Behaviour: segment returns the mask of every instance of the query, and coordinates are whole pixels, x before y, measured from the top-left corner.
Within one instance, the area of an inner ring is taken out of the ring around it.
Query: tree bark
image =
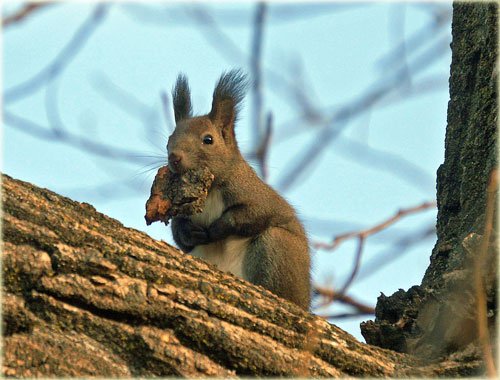
[[[142,232],[126,228],[117,221],[97,212],[92,206],[76,202],[4,175],[2,184],[3,218],[3,319],[4,349],[3,374],[9,376],[239,376],[243,375],[308,376],[390,376],[454,374],[468,372],[480,364],[451,361],[435,364],[426,364],[410,356],[363,344],[342,330],[259,287],[220,271],[201,260],[186,255],[162,241],[155,241]]]
[[[450,96],[445,146],[445,160],[438,170],[437,185],[438,216],[437,221],[437,242],[432,252],[430,264],[420,286],[415,286],[406,292],[401,290],[389,297],[383,295],[379,298],[376,309],[376,321],[362,324],[362,332],[368,343],[403,352],[410,352],[426,357],[461,353],[465,355],[481,356],[478,328],[479,298],[485,292],[487,313],[492,342],[496,339],[495,323],[497,314],[496,294],[497,260],[496,190],[494,174],[497,166],[498,65],[498,34],[497,17],[498,7],[496,3],[473,3],[457,2],[453,4],[452,45],[452,58],[450,82]],[[476,274],[484,281],[484,289],[477,289],[475,282]],[[488,213],[493,225],[487,226]]]

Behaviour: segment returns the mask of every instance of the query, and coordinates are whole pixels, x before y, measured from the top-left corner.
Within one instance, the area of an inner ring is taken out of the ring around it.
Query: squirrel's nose
[[[182,159],[181,155],[178,154],[174,152],[169,154],[168,159],[169,164],[171,167],[174,170],[178,168]]]

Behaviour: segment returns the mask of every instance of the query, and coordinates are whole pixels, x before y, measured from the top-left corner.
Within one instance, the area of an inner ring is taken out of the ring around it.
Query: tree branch
[[[23,6],[18,10],[12,14],[3,18],[2,23],[3,28],[6,28],[13,25],[13,24],[21,22],[26,20],[30,16],[38,11],[43,8],[50,5],[54,5],[56,3],[48,2],[29,2]]]
[[[126,228],[120,223],[99,213],[89,205],[75,202],[44,189],[3,176],[3,272],[17,274],[3,278],[4,309],[3,373],[17,377],[71,376],[138,377],[167,376],[287,376],[334,377],[357,376],[407,376],[417,372],[431,376],[440,372],[435,368],[422,368],[415,358],[362,344],[340,329],[261,288],[218,270],[201,260],[185,254],[138,231]]]
[[[119,159],[126,162],[134,164],[143,163],[147,163],[150,157],[144,156],[143,152],[134,151],[112,146],[107,144],[98,142],[90,138],[84,136],[80,136],[70,132],[66,129],[59,125],[55,127],[47,128],[27,119],[16,115],[4,109],[4,122],[22,132],[30,135],[36,138],[52,142],[57,141],[94,155],[109,159]]]
[[[326,299],[324,306],[329,303],[336,301],[353,307],[358,315],[363,315],[368,314],[372,315],[375,314],[375,310],[373,306],[370,306],[358,301],[342,292],[337,292],[331,289],[325,287],[315,286],[314,291],[321,296],[325,297]],[[326,316],[322,316],[329,319],[334,317]]]
[[[387,228],[398,221],[403,217],[436,207],[436,201],[428,201],[419,205],[404,209],[400,209],[395,215],[369,228],[359,231],[351,231],[334,237],[331,243],[325,243],[319,242],[313,243],[313,246],[318,249],[334,250],[343,242],[353,238],[364,239]]]
[[[76,56],[90,38],[97,27],[104,20],[110,4],[101,4],[96,6],[90,16],[82,24],[77,30],[65,47],[59,52],[52,62],[30,78],[25,81],[6,90],[3,95],[3,100],[5,104],[11,103],[29,95],[56,78],[66,69],[69,64]]]

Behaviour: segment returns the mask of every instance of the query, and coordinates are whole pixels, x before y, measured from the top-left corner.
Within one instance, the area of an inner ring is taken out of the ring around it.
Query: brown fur
[[[306,235],[292,207],[277,193],[261,180],[240,154],[235,137],[234,125],[243,96],[246,83],[245,76],[237,69],[221,76],[214,91],[212,109],[206,116],[191,117],[191,104],[186,78],[181,76],[174,90],[174,105],[177,125],[168,142],[168,151],[178,162],[175,170],[181,171],[206,166],[215,177],[204,212],[189,218],[173,218],[172,225],[174,240],[184,250],[213,263],[223,270],[227,270],[252,282],[265,287],[280,296],[294,302],[305,309],[309,308],[310,296],[310,258]],[[211,143],[204,143],[209,134]]]

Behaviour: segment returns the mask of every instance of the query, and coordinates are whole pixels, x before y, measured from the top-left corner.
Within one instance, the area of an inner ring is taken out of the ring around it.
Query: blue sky
[[[366,228],[391,216],[399,209],[416,205],[435,198],[435,174],[444,157],[444,141],[448,95],[447,84],[451,54],[451,2],[434,3],[300,4],[272,3],[268,8],[263,47],[264,112],[273,111],[274,131],[269,160],[269,183],[278,188],[296,208],[313,241],[327,241],[333,236],[353,229]],[[248,71],[252,37],[252,23],[256,4],[242,3],[117,3],[110,6],[103,20],[58,77],[21,99],[4,104],[4,110],[47,127],[61,122],[70,133],[144,155],[163,155],[169,130],[163,115],[160,92],[169,92],[179,71],[187,73],[191,87],[195,113],[203,114],[209,111],[214,83],[222,71],[239,66]],[[97,157],[51,138],[44,141],[5,121],[3,129],[3,154],[2,171],[12,176],[50,189],[79,201],[91,203],[100,211],[156,238],[172,242],[170,232],[162,225],[145,226],[144,206],[155,171],[144,172],[156,158],[137,157],[137,164]],[[28,19],[3,31],[3,84],[4,94],[36,73],[52,61],[96,6],[91,3],[51,5]],[[435,210],[405,218],[392,228],[370,239],[363,255],[360,277],[350,289],[349,295],[373,305],[381,291],[387,295],[419,283],[428,264],[435,237],[424,239],[407,251],[392,250],[392,244],[397,239],[435,224]],[[412,76],[401,88],[433,88],[430,92],[397,93],[351,117],[347,123],[335,122],[330,127],[341,131],[287,190],[282,185],[284,175],[298,163],[306,150],[323,139],[325,129],[300,120],[301,111],[292,89],[273,80],[279,74],[302,89],[313,106],[328,115],[356,101],[375,89],[392,82],[405,63]],[[351,271],[355,247],[354,240],[331,252],[314,251],[313,281],[323,285],[340,286]],[[248,96],[236,131],[242,152],[252,150],[251,118],[252,98]],[[334,322],[360,339],[359,323],[364,317]],[[388,263],[368,277],[362,269],[377,260]],[[390,54],[403,39],[407,41],[405,53],[392,61]],[[208,21],[200,27],[200,19],[208,14],[216,21],[217,30]],[[430,26],[438,13],[445,21],[435,30]],[[317,312],[339,313],[348,309],[336,304],[332,309]],[[5,15],[19,5],[10,1],[3,9]]]

